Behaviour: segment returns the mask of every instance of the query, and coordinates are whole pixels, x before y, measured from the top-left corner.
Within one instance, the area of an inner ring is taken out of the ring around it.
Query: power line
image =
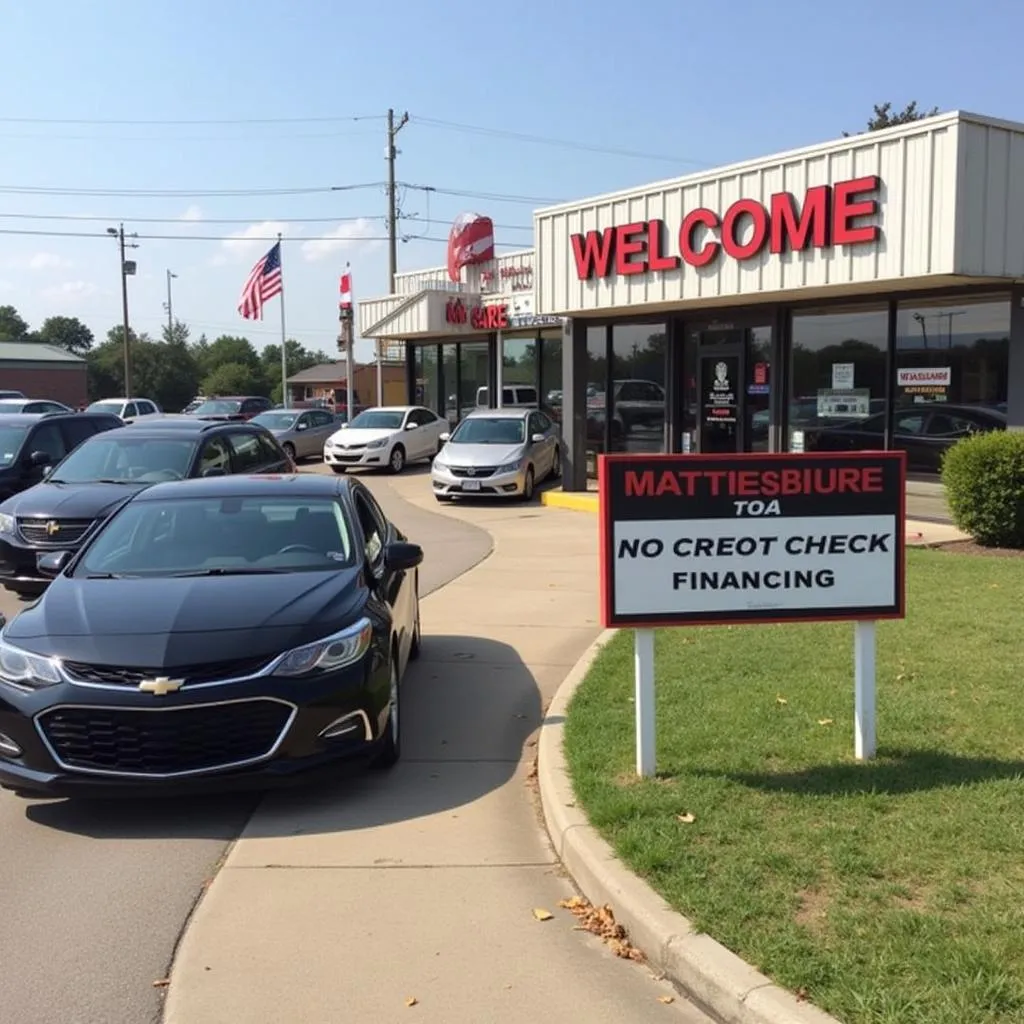
[[[252,135],[181,135],[143,136],[112,134],[101,134],[83,135],[0,132],[0,138],[28,141],[34,140],[46,142],[64,141],[109,142],[130,142],[134,143],[147,142],[166,144],[170,142],[191,142],[252,143]],[[379,133],[366,130],[313,133],[284,133],[261,137],[265,140],[269,138],[275,141],[308,140],[320,140],[375,136]]]
[[[205,119],[107,119],[12,117],[0,116],[0,123],[74,125],[164,126],[185,125],[191,126],[281,124],[325,123],[346,123],[364,121],[385,121],[385,115],[380,114],[314,117],[253,118]]]
[[[403,187],[435,194],[455,197],[476,199],[493,202],[519,203],[542,206],[564,202],[564,199],[496,193],[480,192],[468,190],[448,189],[433,186],[408,183],[401,183]]]
[[[580,142],[467,124],[428,117],[414,116],[411,121],[416,124],[460,132],[535,144],[545,145],[599,154],[620,156],[624,157],[698,166],[708,166],[707,162],[688,158],[643,152],[626,149],[602,147]]]

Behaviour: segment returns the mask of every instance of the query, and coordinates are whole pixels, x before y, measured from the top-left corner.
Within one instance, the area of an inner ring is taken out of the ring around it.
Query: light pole
[[[171,283],[172,279],[176,279],[178,275],[174,274],[170,269],[166,269],[167,289],[167,299],[164,306],[167,313],[169,337],[170,341],[170,333],[173,329],[172,291],[172,287]]]
[[[125,257],[126,248],[138,248],[137,243],[127,243],[123,222],[118,228],[108,227],[107,233],[118,240],[119,244],[122,300],[125,398],[131,398],[131,369],[130,336],[127,283],[127,276],[136,274],[136,261],[127,261]],[[136,238],[138,234],[133,234],[127,237]]]

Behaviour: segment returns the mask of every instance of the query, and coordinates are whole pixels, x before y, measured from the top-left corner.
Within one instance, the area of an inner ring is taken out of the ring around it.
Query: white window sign
[[[855,374],[855,364],[851,363],[836,363],[832,365],[832,390],[842,390],[854,388]]]

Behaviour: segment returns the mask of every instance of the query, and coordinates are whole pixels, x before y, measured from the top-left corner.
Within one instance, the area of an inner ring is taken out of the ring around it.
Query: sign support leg
[[[654,663],[655,635],[653,629],[639,629],[634,631],[635,705],[636,727],[636,763],[638,776],[651,778],[656,772],[655,715],[655,694]]]
[[[857,760],[871,760],[876,754],[876,623],[872,621],[857,621],[855,625],[854,647],[855,665],[855,756]]]

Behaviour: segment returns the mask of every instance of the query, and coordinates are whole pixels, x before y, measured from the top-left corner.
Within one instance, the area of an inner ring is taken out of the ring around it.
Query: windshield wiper
[[[215,576],[280,574],[287,573],[287,569],[248,567],[215,567],[205,569],[193,570],[168,574],[172,578],[200,577]]]
[[[117,573],[111,573],[102,573],[88,574],[81,578],[88,580],[103,580],[116,579],[137,578],[129,574]]]

